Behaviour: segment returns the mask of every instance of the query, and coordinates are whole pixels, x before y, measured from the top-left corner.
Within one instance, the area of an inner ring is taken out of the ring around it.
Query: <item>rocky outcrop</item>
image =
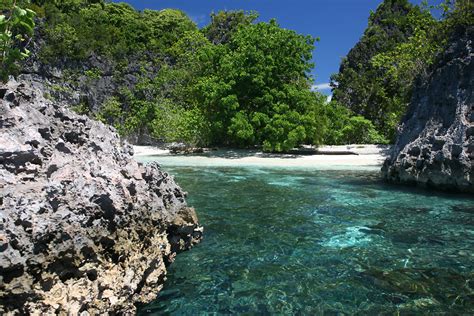
[[[474,193],[474,72],[473,51],[474,27],[458,33],[425,83],[416,87],[414,93],[410,107],[402,123],[399,135],[391,157],[386,160],[382,170],[384,178],[391,182],[402,183],[413,183],[445,190],[467,192]]]
[[[184,192],[157,164],[141,165],[134,161],[132,146],[122,142],[112,128],[71,112],[60,105],[44,98],[41,91],[29,85],[11,82],[0,89],[0,314],[44,314],[95,315],[101,313],[127,313],[135,311],[136,304],[150,302],[162,287],[166,274],[166,265],[173,261],[176,253],[189,248],[200,240],[202,232],[193,209],[186,205]]]

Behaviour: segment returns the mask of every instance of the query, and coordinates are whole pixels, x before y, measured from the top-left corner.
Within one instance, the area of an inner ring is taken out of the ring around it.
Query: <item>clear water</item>
[[[188,203],[196,208],[201,222],[205,227],[205,236],[202,243],[188,252],[180,254],[170,269],[165,288],[158,296],[156,301],[140,310],[139,315],[266,314],[368,315],[373,314],[391,315],[397,312],[404,314],[474,314],[474,198],[465,196],[438,194],[412,188],[405,189],[380,183],[378,170],[320,170],[218,167],[211,168],[176,166],[163,168],[174,174],[177,181],[189,194]]]

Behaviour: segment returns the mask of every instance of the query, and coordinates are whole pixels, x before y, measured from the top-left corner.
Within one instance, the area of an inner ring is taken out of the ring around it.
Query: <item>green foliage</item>
[[[96,0],[70,0],[66,1],[53,1],[44,3],[42,7],[45,13],[47,21],[45,25],[46,45],[42,51],[42,56],[45,61],[52,62],[58,59],[65,59],[82,60],[94,53],[118,60],[123,60],[132,55],[156,53],[162,53],[171,46],[187,32],[197,29],[195,25],[182,11],[170,9],[158,11],[146,10],[139,12],[126,3],[112,3]]]
[[[101,70],[97,68],[92,68],[94,69],[89,69],[84,72],[84,75],[87,77],[91,79],[97,79],[101,78],[102,74],[102,72]]]
[[[79,104],[71,107],[71,110],[77,113],[78,114],[82,115],[86,115],[90,114],[90,110],[86,103],[80,103]],[[104,121],[103,119],[100,121]]]
[[[111,125],[115,127],[118,131],[122,133],[126,132],[126,128],[123,124],[123,116],[122,105],[120,101],[116,98],[110,98],[105,101],[100,111],[101,112],[96,113],[95,118],[103,123]],[[78,109],[81,110],[83,109]]]
[[[166,142],[171,142],[175,141],[184,142],[193,145],[200,145],[205,144],[209,141],[206,138],[206,122],[199,108],[185,109],[174,104],[171,104],[169,100],[165,100],[155,106],[155,117],[151,124],[151,134],[156,138]]]
[[[290,149],[298,143],[307,141],[312,142],[316,139],[314,130],[310,126],[314,121],[315,100],[309,90],[308,73],[312,66],[311,61],[314,39],[279,27],[275,20],[268,23],[241,25],[232,36],[226,48],[220,51],[215,72],[200,79],[196,86],[196,90],[199,102],[205,107],[204,111],[211,125],[212,138],[217,143],[229,145],[246,146],[254,144],[265,144],[265,150],[284,151]]]
[[[244,11],[240,10],[238,11],[220,11],[217,13],[211,13],[211,23],[202,30],[211,43],[216,44],[227,44],[230,40],[233,34],[237,31],[239,27],[251,25],[258,17],[258,13],[254,12],[245,13]]]
[[[64,92],[72,92],[72,89],[64,85],[56,84],[52,84],[49,86],[52,91],[61,93]]]
[[[276,22],[240,25],[228,44],[213,44],[200,32],[193,30],[185,32],[166,52],[171,64],[163,64],[157,76],[150,80],[145,78],[137,85],[126,103],[132,105],[139,101],[145,107],[154,109],[147,112],[146,127],[155,137],[165,141],[183,141],[199,145],[228,145],[244,147],[265,144],[265,150],[278,151],[287,150],[303,142],[315,143],[322,139],[317,124],[323,121],[318,113],[323,97],[316,98],[309,88],[308,71],[311,67],[310,63],[313,39],[279,28]],[[132,106],[127,109],[127,115],[137,117]]]
[[[44,1],[36,0],[37,12],[43,10],[45,17],[41,30],[47,40],[40,53],[44,61],[52,63],[71,60],[74,64],[87,65],[90,57],[94,60],[107,60],[113,75],[113,80],[120,88],[113,92],[97,113],[89,113],[105,123],[115,126],[120,134],[138,136],[146,134],[165,142],[179,141],[199,146],[209,145],[246,147],[261,146],[265,151],[284,152],[302,144],[386,143],[385,139],[377,132],[372,122],[335,103],[327,104],[325,96],[311,91],[312,52],[316,39],[280,27],[276,21],[256,23],[257,14],[253,12],[234,11],[220,12],[211,15],[211,24],[200,30],[182,11],[169,9],[160,11],[146,10],[140,13],[127,4],[88,0]],[[69,83],[80,82],[92,83],[101,78],[106,70],[90,66],[84,70],[67,69]],[[371,60],[379,53],[374,49],[369,59],[364,57],[374,71],[386,71],[379,69],[392,55],[381,55]],[[373,18],[376,41],[386,39],[386,34],[376,27],[380,14],[376,13]],[[390,92],[382,89],[377,95],[382,100],[392,100]],[[80,113],[88,113],[89,108],[84,104],[73,108]],[[348,66],[347,73],[357,80],[358,72]],[[360,80],[357,84],[362,90],[372,88]],[[130,82],[120,80],[125,76],[132,76],[134,84],[130,87]],[[395,126],[398,116],[388,113],[388,117]],[[394,73],[386,79],[394,81],[400,74]]]
[[[385,0],[370,17],[368,26],[361,39],[342,62],[339,73],[332,77],[333,93],[334,99],[357,114],[362,116],[373,122],[379,132],[390,139],[394,138],[396,125],[405,111],[411,96],[411,89],[414,78],[428,66],[433,60],[433,53],[438,50],[438,44],[430,41],[426,43],[425,39],[436,31],[436,21],[428,12],[410,4],[407,0]]]
[[[18,69],[17,62],[22,59],[28,56],[29,52],[26,48],[29,39],[33,36],[34,30],[34,22],[35,12],[24,7],[29,4],[27,0],[2,0],[2,4],[0,4],[0,81],[7,81],[9,75],[15,74]]]
[[[448,31],[448,33],[462,29],[466,27],[474,25],[474,0],[445,0],[445,2],[441,4],[441,8],[443,9],[445,18],[443,22],[443,29]]]
[[[101,4],[103,5],[105,1],[103,0],[33,0],[33,3],[40,5],[53,5],[65,13],[77,12],[78,11],[82,8],[93,4]]]
[[[411,85],[416,75],[420,74],[426,71],[427,67],[433,63],[435,58],[435,54],[440,50],[444,43],[439,38],[438,41],[430,40],[437,36],[438,22],[432,18],[431,14],[424,10],[422,14],[411,12],[407,15],[409,23],[414,26],[413,34],[404,42],[397,45],[391,50],[377,54],[371,60],[372,66],[377,69],[383,74],[385,82],[403,87]]]
[[[35,12],[36,17],[39,18],[44,18],[45,16],[45,11],[43,7],[33,3],[32,3],[25,5],[25,8],[27,8]]]
[[[144,40],[150,40],[151,47],[161,51],[171,46],[175,43],[187,32],[198,30],[195,23],[187,17],[185,13],[179,10],[169,9],[159,11],[144,10],[143,17],[147,24],[147,39]]]
[[[65,56],[71,56],[76,53],[77,45],[79,40],[75,28],[70,25],[66,23],[59,23],[46,30],[46,36],[48,37],[48,41],[52,43],[56,43],[55,48],[45,47],[44,53],[47,49],[51,49],[55,54],[61,54]]]
[[[407,108],[416,79],[426,77],[431,68],[446,45],[452,33],[474,25],[474,5],[472,0],[447,1],[437,6],[428,6],[426,1],[422,7],[411,6],[406,0],[385,0],[379,7],[376,12],[371,14],[369,25],[359,43],[351,50],[346,59],[342,61],[339,73],[332,77],[332,84],[334,88],[334,99],[356,113],[363,116],[373,122],[378,131],[389,139],[393,140],[395,135],[396,127]],[[429,9],[440,9],[444,11],[444,17],[441,21],[434,19]]]
[[[361,116],[351,116],[348,121],[341,131],[342,136],[341,141],[345,143],[360,144],[384,144],[388,143],[375,129],[373,125],[370,121],[366,119]]]
[[[330,145],[361,144],[387,144],[388,140],[378,133],[371,121],[370,121],[359,115],[355,115],[350,110],[334,101],[326,105],[325,110],[328,121],[328,127],[325,134],[324,143]]]

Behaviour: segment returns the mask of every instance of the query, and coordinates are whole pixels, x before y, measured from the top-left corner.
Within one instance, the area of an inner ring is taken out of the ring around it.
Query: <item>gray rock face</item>
[[[122,142],[112,128],[78,115],[44,98],[41,91],[28,84],[11,83],[0,87],[0,314],[58,314],[83,315],[105,313],[131,313],[135,311],[135,304],[152,301],[162,287],[166,274],[166,265],[173,261],[176,253],[188,249],[201,239],[202,229],[198,224],[194,210],[186,205],[185,194],[169,175],[161,170],[157,164],[143,166],[134,161],[132,146]]]
[[[72,60],[65,58],[59,58],[53,61],[45,62],[40,56],[41,49],[45,44],[42,34],[44,25],[42,20],[38,20],[35,35],[29,46],[31,53],[29,57],[23,61],[21,73],[19,77],[21,81],[27,81],[42,90],[47,98],[63,103],[69,107],[91,115],[100,111],[106,102],[120,95],[119,90],[133,91],[140,80],[153,78],[159,73],[160,69],[153,60],[157,57],[148,53],[141,55],[128,55],[126,65],[121,65],[110,59],[94,53],[82,60]],[[140,145],[160,145],[159,141],[153,138],[146,129],[127,135],[128,142]]]
[[[117,66],[109,59],[93,54],[81,61],[64,59],[58,59],[53,61],[45,62],[40,56],[41,49],[46,44],[42,35],[44,25],[42,20],[37,20],[36,33],[32,41],[29,46],[31,52],[28,58],[22,62],[21,80],[34,82],[41,85],[41,89],[56,101],[63,102],[68,106],[74,106],[81,105],[93,112],[98,111],[103,103],[108,99],[116,95],[119,88],[124,88],[132,90],[138,81],[141,73],[139,58],[136,56],[129,56],[127,65],[119,71]],[[151,67],[147,67],[146,71],[151,72],[155,69]]]
[[[444,190],[474,193],[474,79],[474,64],[473,60],[474,50],[474,28],[472,27],[460,34],[450,45],[426,83],[415,88],[414,95],[407,114],[402,122],[400,132],[391,157],[386,160],[382,170],[384,178],[394,183],[413,183]]]

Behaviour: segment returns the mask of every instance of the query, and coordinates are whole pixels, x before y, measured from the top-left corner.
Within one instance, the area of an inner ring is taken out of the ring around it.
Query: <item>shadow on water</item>
[[[332,174],[339,179],[341,183],[361,187],[366,187],[393,193],[394,192],[419,195],[421,197],[439,197],[444,199],[459,200],[473,200],[474,198],[472,194],[446,191],[434,189],[414,184],[402,184],[390,183],[384,180],[381,175],[381,172],[373,171],[366,171],[366,172],[359,170],[354,171],[346,170],[327,170],[329,171],[322,171],[329,174]]]
[[[161,157],[174,157],[178,159],[185,157],[199,157],[214,158],[235,159],[239,159],[251,157],[266,158],[294,159],[300,157],[300,155],[292,154],[270,153],[265,153],[261,151],[255,150],[241,149],[243,150],[235,149],[230,150],[226,149],[220,149],[218,150],[213,150],[200,153],[176,154],[164,154],[148,155],[148,157],[153,157],[158,159]]]
[[[302,150],[298,153],[291,152],[289,153],[269,153],[254,149],[229,149],[223,148],[216,150],[212,150],[202,153],[194,153],[183,155],[170,155],[178,157],[189,156],[198,156],[213,158],[220,158],[235,159],[251,157],[267,158],[271,158],[292,159],[297,158],[308,155],[308,151]],[[391,146],[383,145],[378,145],[377,147],[382,155],[387,156],[391,153]],[[348,151],[352,150],[354,146],[348,146]],[[345,155],[347,154],[341,153],[339,155]],[[313,153],[314,156],[317,153]]]
[[[265,153],[261,151],[257,150],[253,150],[243,149],[242,150],[236,149],[220,149],[218,150],[212,150],[207,152],[201,153],[195,153],[184,155],[174,155],[177,157],[195,156],[200,157],[217,158],[234,159],[238,159],[250,157],[269,158],[273,158],[292,159],[297,158],[300,156],[293,154]]]

